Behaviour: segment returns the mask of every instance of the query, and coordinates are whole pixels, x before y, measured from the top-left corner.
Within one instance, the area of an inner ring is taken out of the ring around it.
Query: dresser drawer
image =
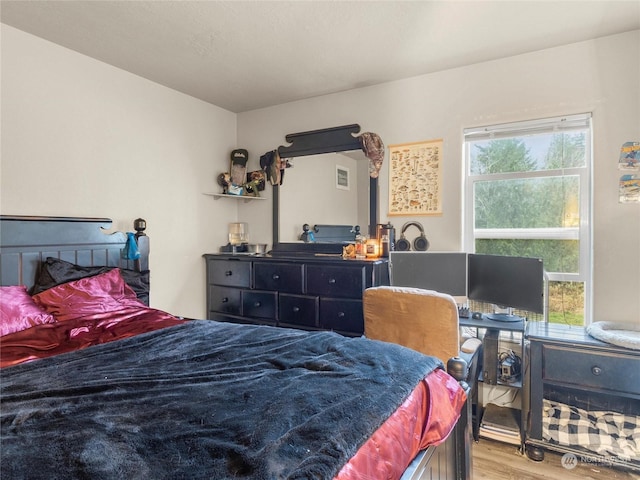
[[[306,293],[314,295],[349,298],[361,299],[366,283],[365,266],[329,266],[307,265],[307,278]]]
[[[251,276],[251,262],[228,260],[210,260],[208,264],[209,282],[216,285],[231,286],[249,288]]]
[[[274,324],[276,319],[277,293],[273,292],[268,292],[248,291],[242,291],[242,301],[243,315],[251,317],[273,320]]]
[[[551,345],[543,345],[543,380],[565,384],[572,384],[640,395],[640,357],[614,353],[599,353],[594,351],[578,348],[566,349]]]
[[[285,294],[279,294],[279,323],[294,326],[318,327],[318,298],[309,296]]]
[[[241,290],[232,288],[222,287],[210,285],[209,288],[209,310],[212,311],[234,315],[241,315]]]
[[[324,298],[320,298],[320,327],[324,329],[351,333],[360,335],[364,333],[364,323],[362,301],[356,300],[339,300]]]
[[[303,293],[303,264],[265,263],[254,263],[254,288],[261,290],[271,290],[290,293]]]

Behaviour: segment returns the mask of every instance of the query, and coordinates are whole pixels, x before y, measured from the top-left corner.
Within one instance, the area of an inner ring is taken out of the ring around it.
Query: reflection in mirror
[[[369,185],[368,160],[361,150],[347,152],[331,153],[292,158],[289,162],[291,167],[286,169],[279,197],[280,222],[278,226],[280,242],[298,242],[305,223],[312,227],[319,224],[360,226],[362,232],[366,233],[369,220]]]

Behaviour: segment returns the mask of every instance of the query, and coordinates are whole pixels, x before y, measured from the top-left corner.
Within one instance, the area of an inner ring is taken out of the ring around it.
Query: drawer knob
[[[223,299],[222,297],[221,303],[228,303],[229,301],[228,297],[224,297]]]
[[[300,310],[300,308],[296,306],[295,305],[292,309],[292,310],[294,313],[298,313]]]
[[[597,376],[601,375],[602,371],[602,369],[601,368],[597,366],[593,366],[591,369],[593,375]]]
[[[232,275],[232,271],[225,271],[225,276],[230,276]]]
[[[254,307],[259,307],[261,306],[261,302],[257,301],[254,303]]]
[[[345,313],[343,312],[339,312],[337,316],[341,319],[345,317]]]
[[[280,278],[281,277],[277,274],[274,274],[272,277],[273,280],[279,280]]]
[[[331,284],[335,284],[336,282],[335,278],[330,278],[332,279],[329,279],[328,283]]]

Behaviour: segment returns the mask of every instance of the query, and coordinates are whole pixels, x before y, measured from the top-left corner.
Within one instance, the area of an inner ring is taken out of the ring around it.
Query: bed
[[[0,277],[3,313],[0,343],[1,434],[0,471],[9,478],[100,478],[333,479],[422,478],[471,479],[469,407],[464,388],[444,371],[441,361],[399,346],[361,338],[347,338],[331,332],[313,332],[181,318],[149,307],[149,241],[140,218],[135,222],[136,233],[107,233],[112,221],[106,219],[1,216]]]

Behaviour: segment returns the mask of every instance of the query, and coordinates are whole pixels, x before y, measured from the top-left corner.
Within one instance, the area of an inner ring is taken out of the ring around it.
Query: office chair
[[[459,326],[457,306],[452,296],[436,291],[410,287],[379,286],[366,289],[363,294],[364,328],[365,337],[397,344],[407,347],[425,354],[437,357],[446,365],[450,358],[459,357],[466,361],[466,370],[456,379],[465,381],[469,387],[468,395],[471,405],[477,409],[478,373],[482,367],[481,342],[477,338],[461,339]],[[478,433],[474,431],[474,439]]]

